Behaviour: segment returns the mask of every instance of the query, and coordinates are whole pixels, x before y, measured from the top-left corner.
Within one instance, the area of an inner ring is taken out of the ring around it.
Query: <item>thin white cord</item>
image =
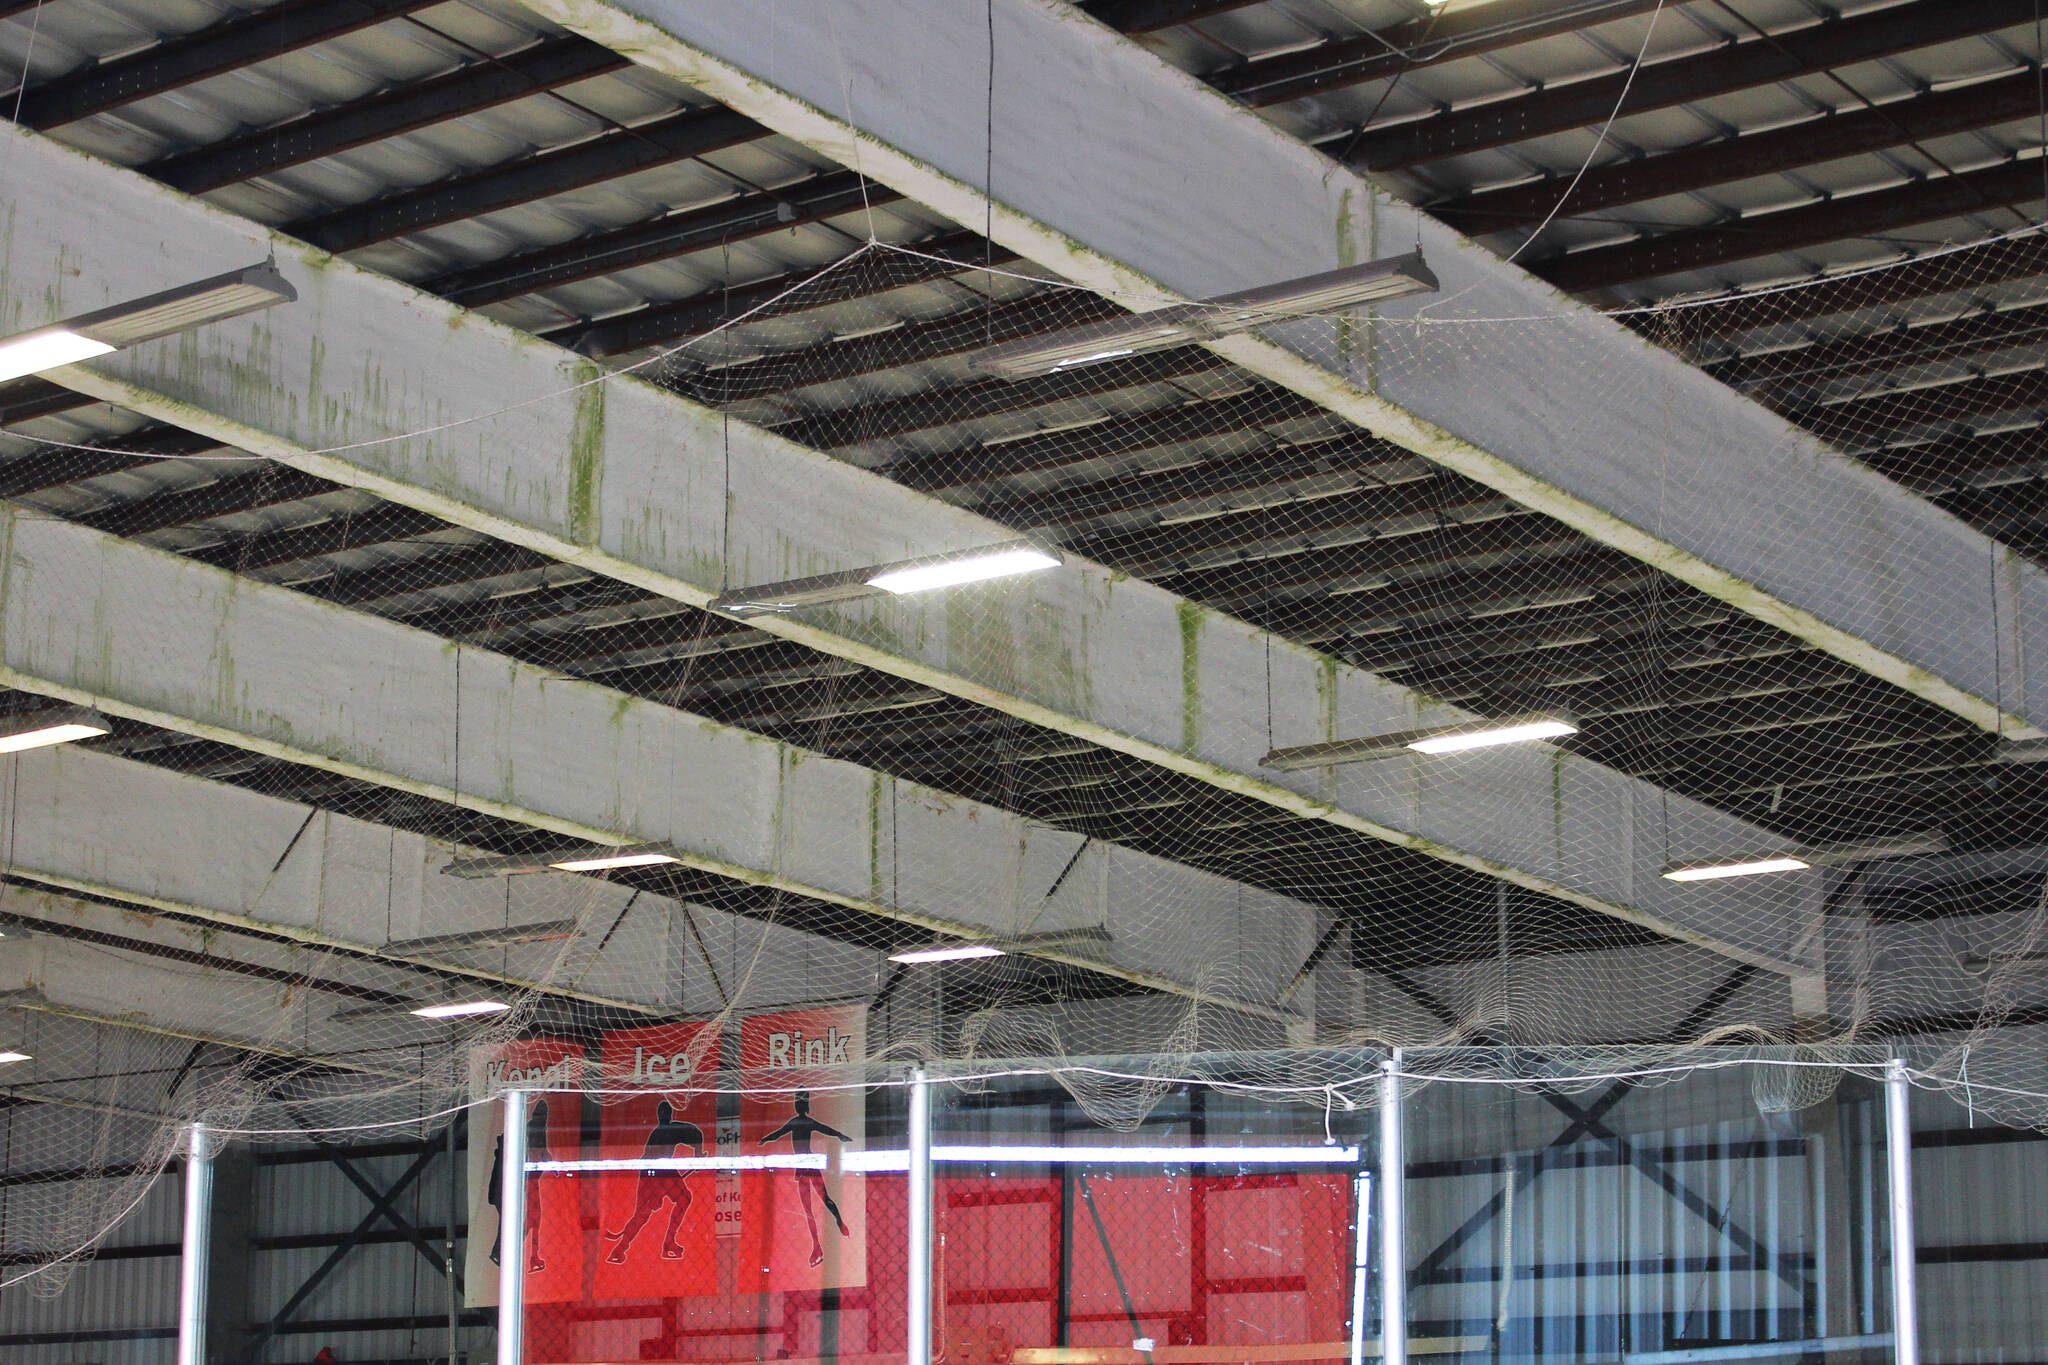
[[[1503,261],[1512,264],[1528,246],[1533,243],[1563,209],[1592,165],[1594,159],[1604,147],[1613,123],[1619,116],[1645,58],[1663,8],[1664,0],[1660,0],[1653,11],[1636,59],[1632,64],[1613,108],[1602,126],[1594,144],[1571,181],[1550,212]]]

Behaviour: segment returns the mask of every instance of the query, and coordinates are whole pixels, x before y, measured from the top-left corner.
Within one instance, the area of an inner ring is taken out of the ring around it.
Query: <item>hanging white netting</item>
[[[261,1138],[437,1123],[477,1095],[480,1060],[525,1057],[602,1090],[633,1030],[690,1025],[699,1069],[735,1068],[748,1022],[819,1012],[810,1037],[885,1075],[912,1061],[1034,1058],[1105,1122],[1129,1124],[1204,1055],[1293,1048],[1283,1074],[1249,1078],[1317,1103],[1356,1079],[1354,1046],[1469,1044],[1464,1075],[1552,1085],[1702,1060],[1699,1046],[1800,1048],[1757,1085],[1765,1110],[1799,1109],[1874,1056],[1905,1047],[1926,1083],[1967,1088],[1976,1112],[2035,1126],[2048,1117],[2039,1028],[2045,866],[2031,849],[2048,769],[2001,755],[1999,734],[1772,623],[1737,591],[1707,591],[1197,345],[1132,353],[1016,380],[973,368],[977,351],[1147,310],[1028,271],[873,244],[728,318],[592,323],[561,340],[723,413],[700,497],[762,517],[764,453],[780,437],[977,515],[1067,557],[1041,577],[956,588],[920,617],[863,597],[737,621],[235,450],[196,448],[98,409],[7,439],[16,552],[52,573],[124,540],[237,636],[316,598],[303,695],[350,704],[336,665],[372,660],[419,684],[412,719],[450,739],[453,790],[403,780],[405,755],[345,763],[125,715],[107,740],[12,760],[0,955],[35,1141],[146,1177],[194,1117]],[[2016,382],[2011,427],[1959,432],[1950,420],[2033,352],[2025,286],[1984,287],[1985,262],[2039,249],[2023,236],[1783,292],[1676,305],[1624,319],[1801,424],[1749,462],[1868,464],[2001,536],[2000,509],[2032,495],[2039,432]],[[1477,384],[1501,348],[1534,348],[1583,376],[1615,319],[1481,315],[1449,293],[1337,318],[1281,318],[1263,333],[1345,375],[1434,372]],[[1402,728],[1535,715],[1567,717],[1578,732],[1546,746],[1277,769],[1267,752]],[[1998,594],[2018,537],[1985,549],[1979,618],[1953,623],[1961,673],[2017,677]],[[129,1187],[100,1181],[92,1197],[7,1223],[10,1250],[60,1256],[85,1245]],[[1810,508],[1766,490],[1728,513],[1796,569],[1828,543],[1802,534]],[[730,593],[863,564],[765,562],[730,518],[717,554]],[[1657,395],[1642,395],[1639,460],[1686,507],[1715,483],[1661,456]],[[1812,866],[1771,876],[1675,884],[1666,867],[1779,854]],[[1924,364],[1913,384],[1869,388],[1877,318]],[[588,874],[550,868],[596,841],[649,846],[657,862]],[[1060,1060],[1107,1053],[1152,1059],[1134,1074],[1058,1073]],[[907,666],[906,623],[944,641],[943,667]],[[902,951],[948,945],[1001,950],[969,961],[898,963]],[[1946,573],[1948,540],[1892,551]],[[503,1010],[434,1020],[417,1009],[484,1001]],[[1491,1048],[1545,1048],[1540,1078]],[[86,576],[48,597],[92,613]],[[1682,545],[1685,526],[1638,528]]]

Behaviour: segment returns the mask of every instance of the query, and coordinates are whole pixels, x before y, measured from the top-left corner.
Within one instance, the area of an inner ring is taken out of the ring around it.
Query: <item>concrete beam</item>
[[[419,1081],[419,1046],[434,1036],[400,1037],[413,1030],[390,1026],[382,1043],[365,1041],[365,1029],[333,1021],[330,996],[226,972],[203,972],[140,952],[34,934],[0,944],[0,1007],[45,1014],[105,1027],[134,1030],[187,1042],[209,1043],[242,1054],[303,1060],[386,1081]],[[15,914],[33,910],[52,898],[0,887],[0,908]],[[193,927],[186,932],[196,952],[205,930]]]
[[[1263,1004],[1313,940],[1316,914],[1306,905],[1203,872],[1042,825],[672,709],[490,654],[92,530],[0,506],[0,682],[477,810],[577,841],[668,844],[688,866],[877,916],[877,943],[927,930],[978,937],[1112,923],[1117,938],[1105,956],[1050,948],[1036,954],[1178,994],[1281,1020],[1293,1017]],[[226,864],[238,871],[225,885],[267,887],[290,831],[276,828],[261,842],[218,801],[211,826],[186,832],[205,856],[135,869],[184,900],[206,903]],[[58,786],[20,815],[52,821],[47,839],[59,847],[107,810]],[[118,823],[83,848],[108,866],[129,862]],[[391,864],[386,830],[353,849],[373,880]],[[179,818],[164,807],[122,807],[138,826]],[[499,883],[476,884],[495,924],[506,894]],[[425,878],[423,840],[408,845],[408,879]]]
[[[456,990],[469,980],[481,996],[500,989],[661,1016],[718,1010],[723,1002],[686,936],[678,903],[646,895],[622,923],[632,891],[594,878],[549,873],[492,883],[441,876],[438,869],[461,850],[422,837],[247,790],[86,750],[57,748],[18,758],[6,816],[18,833],[12,873],[54,887],[134,908],[120,916],[118,932],[181,949],[201,930],[152,916],[155,911],[251,933],[224,940],[283,970],[310,970],[353,986],[426,999],[440,979]],[[770,958],[780,962],[812,943],[806,935],[699,907],[694,912],[714,951],[759,952],[758,936],[780,936]],[[422,952],[404,945],[421,937],[561,920],[576,921],[576,939]],[[36,900],[22,892],[9,911],[86,930],[106,928],[106,907],[63,895]],[[289,940],[290,951],[263,946],[267,937]],[[870,969],[872,956],[846,949]]]
[[[1492,487],[1992,731],[2034,734],[2048,719],[2048,671],[2031,678],[2027,651],[2048,648],[2048,578],[2003,547],[1350,172],[1061,0],[997,0],[992,8],[849,0],[803,0],[762,10],[670,0],[527,0],[545,16],[672,76],[963,224],[990,221],[994,240],[1078,283],[1131,297],[1139,309],[1279,281],[1421,246],[1443,291],[1381,308],[1381,324],[1304,323],[1218,343],[1212,349],[1403,446]]]
[[[991,543],[1011,534],[992,523],[626,378],[612,378],[548,345],[34,136],[0,129],[0,154],[37,193],[7,201],[8,256],[0,266],[0,327],[25,326],[273,252],[302,295],[298,303],[58,372],[66,385],[676,599],[702,605],[723,589]],[[1224,789],[1550,893],[1689,941],[1793,971],[1805,892],[1795,884],[1675,887],[1657,877],[1661,863],[1775,842],[1741,822],[1575,758],[1537,747],[1458,760],[1376,763],[1323,773],[1267,774],[1258,765],[1268,749],[1462,719],[1463,713],[1099,566],[1081,563],[992,588],[861,603],[757,622],[766,630],[1127,753]],[[385,733],[336,713],[320,718],[335,763],[366,740],[403,771],[414,738],[436,757],[435,791],[456,789],[442,714],[421,699],[453,696],[446,657],[422,661],[433,687],[385,672],[377,698],[411,708]],[[516,731],[587,781],[596,762],[626,762],[615,734],[583,747],[554,739],[547,709],[575,685],[492,664],[493,677],[524,693],[499,733],[468,726],[473,752]],[[626,813],[605,800],[545,817],[564,832],[625,829]],[[249,696],[245,712],[208,722],[227,734],[264,733],[272,698]],[[93,567],[70,588],[72,611],[84,611],[92,582],[119,601],[133,583]],[[877,776],[823,764],[855,811]],[[696,790],[710,829],[730,828],[741,812]],[[214,676],[231,660],[228,652],[184,660],[193,677]],[[461,771],[491,788],[497,759],[476,756]],[[148,615],[131,618],[132,641],[159,635]],[[758,846],[760,825],[731,833]],[[1033,848],[1070,838],[1034,832]],[[864,881],[853,899],[876,904]]]

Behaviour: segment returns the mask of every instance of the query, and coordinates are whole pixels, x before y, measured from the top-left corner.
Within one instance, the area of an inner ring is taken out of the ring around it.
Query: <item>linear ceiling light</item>
[[[1007,956],[1005,949],[986,943],[962,943],[903,950],[891,954],[888,960],[902,964],[915,964],[998,957]]]
[[[468,878],[483,878],[540,873],[551,871],[597,872],[682,863],[682,859],[665,846],[656,844],[612,846],[586,844],[542,850],[529,854],[493,855],[453,859],[441,869],[444,874]]]
[[[1825,844],[1795,851],[1783,851],[1671,866],[1662,873],[1664,877],[1681,883],[1866,863],[1895,858],[1926,856],[1948,851],[1949,841],[1938,831],[1884,838]]]
[[[1447,732],[1411,741],[1405,747],[1426,754],[1445,754],[1563,737],[1578,733],[1575,725],[1559,719],[1540,719],[1516,724],[1487,726]]]
[[[32,1055],[14,1050],[0,1051],[0,1065],[15,1063],[25,1061],[33,1060]]]
[[[1064,561],[1056,550],[1022,540],[893,563],[728,591],[710,602],[710,610],[738,617],[791,611],[885,594],[902,595],[1010,577],[1057,567]]]
[[[578,922],[570,918],[492,927],[391,941],[383,948],[387,953],[416,954],[443,950],[518,946],[537,942],[566,940],[575,936]]]
[[[104,735],[111,731],[113,723],[104,716],[84,707],[62,707],[8,717],[0,723],[0,755]]]
[[[903,595],[1030,573],[1058,566],[1061,559],[1035,546],[1020,545],[922,564],[896,568],[875,574],[866,580],[868,585],[893,594]]]
[[[1434,291],[1439,285],[1418,252],[1361,264],[1195,303],[1183,304],[987,348],[970,357],[971,368],[1011,380],[1029,378],[1137,354],[1196,343],[1302,317],[1331,313],[1377,301]]]
[[[507,1011],[511,1006],[493,999],[470,1000],[418,1007],[409,1011],[414,1016],[431,1019],[443,1019],[493,1014]]]
[[[552,862],[548,865],[555,870],[578,872],[603,871],[680,863],[680,858],[661,850],[645,849],[641,850],[623,850],[572,857]]]
[[[1407,751],[1436,755],[1564,737],[1579,732],[1575,723],[1557,716],[1533,716],[1499,720],[1475,721],[1461,725],[1410,730],[1363,738],[1284,748],[1267,753],[1261,764],[1277,771],[1291,771],[1396,757]]]
[[[1669,867],[1661,874],[1667,879],[1679,882],[1695,882],[1809,869],[1813,865],[1803,858],[1788,853]]]
[[[295,300],[296,292],[271,263],[263,263],[142,298],[76,316],[0,340],[0,382],[102,355],[146,341]]]
[[[1109,929],[1098,925],[1048,930],[997,939],[971,942],[943,942],[923,947],[906,948],[890,955],[889,961],[907,964],[999,957],[1014,954],[1076,949],[1087,945],[1113,942]]]

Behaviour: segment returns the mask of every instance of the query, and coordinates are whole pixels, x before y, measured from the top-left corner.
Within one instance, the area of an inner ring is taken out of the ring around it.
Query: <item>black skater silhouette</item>
[[[545,1263],[539,1254],[539,1235],[541,1224],[540,1180],[536,1173],[528,1172],[525,1179],[525,1239],[528,1255],[528,1273],[545,1270]],[[503,1224],[501,1203],[504,1145],[502,1133],[496,1141],[487,1187],[487,1201],[500,1218],[489,1258],[494,1265],[500,1262]],[[527,1123],[527,1155],[529,1161],[552,1159],[548,1143],[548,1105],[546,1100],[538,1100],[530,1110]]]
[[[823,1261],[823,1249],[813,1199],[814,1192],[834,1220],[842,1237],[850,1235],[847,1226],[826,1185],[823,1171],[812,1169],[798,1169],[795,1173],[812,1245],[810,1264],[815,1267]],[[786,1136],[790,1138],[793,1151],[799,1155],[810,1154],[813,1135],[821,1134],[845,1143],[852,1141],[849,1136],[811,1116],[809,1091],[797,1091],[794,1096],[794,1115],[779,1127],[761,1139],[763,1147]]]
[[[624,1227],[618,1231],[604,1230],[604,1236],[615,1243],[606,1260],[612,1264],[623,1264],[635,1239],[664,1201],[672,1206],[660,1255],[665,1259],[681,1259],[686,1253],[677,1238],[692,1198],[685,1171],[656,1168],[641,1170],[636,1181],[635,1207]],[[674,1156],[677,1147],[687,1145],[698,1158],[704,1156],[704,1137],[698,1125],[675,1119],[671,1104],[665,1100],[656,1107],[657,1122],[647,1138],[643,1151],[644,1158],[656,1159]]]

